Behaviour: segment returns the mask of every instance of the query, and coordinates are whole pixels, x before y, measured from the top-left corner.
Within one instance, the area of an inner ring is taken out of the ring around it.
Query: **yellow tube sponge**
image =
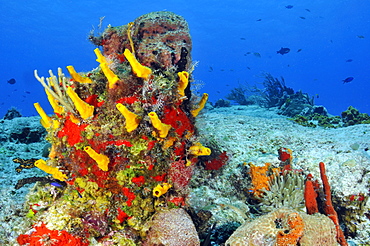
[[[90,78],[86,77],[84,77],[80,75],[75,71],[74,67],[70,65],[71,66],[67,66],[67,69],[73,79],[74,80],[80,83],[92,83],[92,80]]]
[[[203,146],[202,144],[198,143],[197,144],[190,147],[189,149],[189,153],[196,156],[204,156],[209,155],[211,154],[211,150],[210,149]]]
[[[127,107],[120,103],[119,103],[115,105],[117,106],[116,107],[121,113],[125,118],[126,122],[125,123],[125,127],[128,133],[136,129],[138,126],[140,122],[140,120],[138,116],[127,109]]]
[[[108,167],[109,161],[110,161],[108,157],[102,154],[97,153],[96,151],[89,146],[86,146],[84,149],[85,152],[93,159],[97,162],[99,168],[104,171],[108,171]]]
[[[183,72],[178,72],[178,74],[180,81],[179,79],[178,90],[179,94],[183,97],[185,96],[185,90],[188,85],[189,79],[189,73],[185,71],[181,71]]]
[[[83,119],[87,119],[93,116],[94,110],[94,106],[91,105],[82,100],[77,94],[71,87],[68,87],[67,92],[68,95],[71,99],[76,108],[80,115]]]
[[[158,184],[153,190],[153,196],[158,197],[159,197],[166,193],[172,186],[171,184],[167,183],[163,183],[162,185]]]
[[[59,101],[52,96],[49,91],[45,89],[45,91],[47,95],[48,100],[54,111],[54,113],[61,114],[64,112],[64,108],[63,107],[59,105]]]
[[[53,178],[57,179],[61,181],[65,181],[67,178],[67,176],[61,172],[58,168],[50,166],[47,165],[45,161],[46,160],[40,159],[35,162],[35,166],[47,173],[52,175],[53,177]]]
[[[156,128],[158,130],[160,138],[165,138],[168,134],[169,131],[171,127],[171,125],[166,124],[162,123],[158,117],[158,115],[154,112],[150,112],[148,115],[154,128]]]
[[[147,79],[151,73],[152,72],[150,68],[147,67],[140,64],[132,53],[127,49],[125,49],[124,54],[124,55],[129,62],[131,66],[134,73],[137,76],[141,78]]]
[[[109,68],[107,62],[105,58],[101,53],[98,47],[94,51],[97,57],[96,62],[97,60],[100,64],[100,67],[102,70],[108,81],[108,88],[110,89],[114,88],[115,83],[119,81],[119,79],[117,75]]]
[[[41,117],[40,124],[41,122],[41,124],[44,128],[48,128],[52,126],[53,124],[51,118],[48,116],[40,105],[39,103],[34,103],[34,106],[37,111]]]
[[[191,111],[191,114],[194,116],[192,117],[196,117],[199,113],[204,107],[208,99],[208,94],[206,93],[204,93],[199,103],[198,102],[198,107],[195,109]]]

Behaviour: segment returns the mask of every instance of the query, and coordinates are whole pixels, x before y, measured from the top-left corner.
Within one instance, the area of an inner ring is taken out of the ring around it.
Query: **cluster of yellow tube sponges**
[[[74,112],[75,109],[83,120],[88,120],[92,118],[95,108],[81,99],[71,86],[64,87],[65,93],[74,104],[66,108],[70,111],[74,111],[70,115],[71,120],[76,123],[80,122]],[[131,111],[121,103],[117,103],[116,107],[125,119],[125,127],[128,133],[134,131],[140,125],[141,117]],[[94,49],[95,53],[101,69],[108,81],[108,88],[112,90],[120,79],[109,67],[107,60],[101,53],[99,49]],[[152,73],[151,69],[140,64],[132,53],[127,49],[123,52],[131,67],[133,73],[137,76],[144,79],[148,79]],[[55,84],[49,82],[57,79],[50,77],[48,80],[50,88],[45,88],[49,101],[55,113],[61,114],[65,112],[66,107],[60,106],[65,104],[60,102],[50,90],[52,89],[61,95],[61,89]],[[156,112],[150,112],[148,115],[152,125],[156,130],[159,138],[166,138],[172,126],[161,122]],[[84,150],[91,158],[95,160],[99,168],[103,171],[108,171],[108,166],[110,161],[108,157],[103,154],[98,153],[89,146],[85,146]],[[48,166],[44,160],[40,159],[35,164],[35,166],[48,173],[53,175],[53,177],[62,181],[66,180],[67,176],[60,171],[55,167]],[[33,104],[41,117],[41,124],[47,129],[51,128],[56,129],[60,124],[58,120],[51,119],[44,111],[38,103]],[[189,73],[185,71],[178,73],[178,92],[182,99],[186,98],[185,91],[189,82]],[[89,77],[78,74],[75,70],[73,66],[67,66],[67,69],[74,81],[81,83],[90,83],[94,82]],[[189,153],[195,156],[210,155],[211,150],[198,143],[189,148]],[[166,193],[172,186],[167,183],[163,183],[156,186],[153,190],[153,195],[159,197]],[[198,105],[191,113],[195,118],[204,107],[208,98],[208,94],[204,93]],[[44,78],[35,77],[45,86]],[[34,74],[37,75],[37,70]],[[59,80],[64,79],[59,77]]]

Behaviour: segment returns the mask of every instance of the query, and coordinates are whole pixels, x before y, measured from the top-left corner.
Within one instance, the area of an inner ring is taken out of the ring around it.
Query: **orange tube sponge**
[[[93,116],[94,108],[95,107],[83,101],[71,87],[68,87],[67,92],[68,96],[70,97],[74,104],[81,117],[84,119],[87,119]]]
[[[206,93],[204,93],[199,103],[198,102],[198,107],[195,109],[191,111],[191,114],[194,116],[192,117],[196,117],[199,113],[204,107],[208,99],[208,94]]]
[[[185,90],[188,85],[189,79],[189,73],[185,71],[181,71],[183,72],[178,72],[178,74],[180,81],[179,79],[178,90],[179,94],[183,97],[185,96]]]
[[[110,161],[108,157],[102,154],[97,153],[96,151],[89,146],[86,146],[84,149],[85,152],[93,159],[97,162],[99,168],[103,171],[108,171],[108,167],[109,161]]]
[[[45,160],[41,159],[39,159],[34,163],[36,167],[37,167],[47,173],[52,175],[53,177],[53,178],[57,179],[61,181],[65,181],[67,178],[67,176],[61,172],[58,168],[50,166],[47,165]]]
[[[147,67],[140,64],[132,53],[127,49],[125,49],[124,54],[126,58],[129,62],[131,66],[134,73],[137,76],[141,78],[147,79],[151,73],[152,72],[150,68]]]
[[[168,134],[169,131],[171,127],[171,125],[169,125],[162,123],[158,117],[158,115],[154,112],[150,112],[148,115],[150,118],[152,124],[154,128],[155,128],[159,131],[159,135],[161,138],[165,138]]]
[[[67,69],[71,76],[74,80],[80,83],[92,83],[92,80],[90,78],[86,77],[84,77],[80,75],[75,71],[74,67],[70,65],[71,66],[67,66]]]
[[[97,47],[94,51],[97,57],[96,62],[97,60],[100,64],[100,67],[102,70],[108,81],[108,88],[112,89],[113,88],[114,88],[115,83],[119,81],[119,79],[117,75],[109,68],[106,60],[104,56],[103,56],[98,48]]]
[[[116,104],[116,107],[121,113],[125,118],[126,122],[125,123],[125,127],[128,132],[130,132],[136,129],[138,126],[140,122],[140,120],[138,116],[127,109],[127,107],[120,103]]]

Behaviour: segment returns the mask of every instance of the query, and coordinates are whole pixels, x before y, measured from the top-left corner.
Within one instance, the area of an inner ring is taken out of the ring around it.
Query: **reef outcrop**
[[[116,27],[109,26],[99,37],[90,36],[91,41],[102,48],[95,49],[99,67],[89,72],[77,73],[72,65],[67,67],[72,78],[66,77],[60,68],[55,76],[52,71],[46,79],[35,72],[36,78],[44,87],[55,114],[51,116],[47,115],[39,104],[35,102],[35,107],[41,117],[41,123],[47,131],[47,139],[52,145],[48,159],[35,161],[35,166],[52,175],[58,182],[39,184],[29,196],[27,202],[31,209],[28,217],[32,220],[38,230],[43,230],[44,245],[62,243],[56,231],[64,232],[70,240],[78,241],[82,245],[87,245],[95,240],[101,243],[118,243],[118,245],[136,245],[146,240],[148,246],[159,240],[163,243],[171,240],[171,233],[163,234],[154,241],[153,236],[162,231],[171,230],[176,227],[177,234],[181,232],[188,233],[192,227],[191,239],[192,245],[199,245],[199,240],[191,219],[182,207],[187,207],[188,185],[199,156],[211,154],[211,150],[199,143],[194,124],[196,116],[203,107],[207,98],[206,93],[201,99],[191,98],[190,82],[192,81],[191,40],[187,23],[182,17],[169,12],[153,12],[138,18],[127,25]],[[36,236],[31,230],[19,236],[18,241],[22,246]],[[171,223],[160,223],[162,216],[164,221],[170,218]]]

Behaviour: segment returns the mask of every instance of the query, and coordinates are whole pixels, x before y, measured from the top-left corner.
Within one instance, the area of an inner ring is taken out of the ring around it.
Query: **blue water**
[[[284,76],[287,86],[319,97],[314,103],[326,106],[331,114],[338,115],[351,104],[362,112],[370,113],[370,17],[368,11],[370,7],[370,1],[358,0],[328,0],[292,1],[250,0],[224,1],[207,0],[135,1],[69,1],[50,1],[35,0],[31,1],[2,1],[1,6],[0,31],[0,53],[1,57],[0,84],[0,118],[14,105],[24,116],[37,115],[32,103],[39,102],[50,114],[51,111],[42,87],[33,77],[33,70],[38,69],[39,75],[48,76],[48,70],[73,65],[77,71],[88,71],[98,66],[93,51],[94,47],[87,39],[90,30],[98,25],[100,17],[105,16],[103,26],[110,24],[114,26],[123,25],[148,12],[165,10],[174,12],[185,17],[189,24],[193,41],[192,59],[200,62],[194,73],[194,79],[202,81],[203,85],[199,92],[207,92],[213,102],[220,98],[224,98],[233,88],[246,83],[250,85],[259,84],[263,81],[262,75],[265,71],[276,77]],[[282,47],[289,47],[291,51],[284,55],[275,53]],[[351,76],[355,78],[352,82],[343,84],[342,80]],[[15,84],[6,83],[12,78],[16,80]],[[259,53],[261,58],[252,54]],[[293,8],[285,8],[290,4]]]

